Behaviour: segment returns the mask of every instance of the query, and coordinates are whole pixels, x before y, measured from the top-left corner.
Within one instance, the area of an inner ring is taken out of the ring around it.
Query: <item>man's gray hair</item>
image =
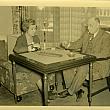
[[[97,17],[95,17],[94,20],[97,21],[100,25],[100,19]]]

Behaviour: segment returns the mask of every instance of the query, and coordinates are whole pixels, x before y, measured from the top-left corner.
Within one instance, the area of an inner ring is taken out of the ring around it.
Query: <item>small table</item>
[[[90,83],[88,98],[89,106],[91,103],[91,96],[92,74],[92,64],[96,59],[97,58],[91,55],[80,54],[77,52],[73,52],[71,55],[71,52],[66,50],[62,50],[58,49],[54,50],[49,49],[51,50],[44,50],[32,52],[19,54],[10,54],[9,57],[10,61],[11,59],[13,71],[12,71],[14,76],[15,72],[15,67],[14,65],[15,63],[26,67],[27,68],[36,71],[37,74],[42,74],[43,78],[44,90],[44,105],[48,105],[48,75],[51,73],[55,72],[57,75],[57,71],[62,71],[70,68],[74,68],[79,66],[89,64],[89,79]],[[16,82],[15,80],[14,82]]]

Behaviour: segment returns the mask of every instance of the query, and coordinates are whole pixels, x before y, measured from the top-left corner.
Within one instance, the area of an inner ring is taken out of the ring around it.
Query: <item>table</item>
[[[92,64],[95,60],[97,58],[91,55],[79,54],[78,52],[74,52],[72,53],[69,51],[65,50],[61,50],[57,49],[53,50],[49,49],[51,50],[44,50],[33,52],[18,54],[10,54],[9,57],[10,61],[11,59],[13,70],[12,72],[14,73],[15,71],[14,65],[15,63],[26,67],[27,68],[35,71],[40,74],[42,74],[43,78],[44,90],[44,105],[48,105],[48,82],[47,77],[48,79],[48,74],[55,72],[57,75],[57,71],[62,71],[70,68],[74,68],[79,66],[89,64],[89,80],[90,84],[88,98],[89,106],[91,103],[91,93],[92,77]]]

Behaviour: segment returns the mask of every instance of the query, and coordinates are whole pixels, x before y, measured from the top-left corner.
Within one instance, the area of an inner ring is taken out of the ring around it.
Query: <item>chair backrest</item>
[[[8,38],[8,57],[10,53],[11,55],[13,53],[13,49],[15,45],[17,39],[19,35],[9,35]]]
[[[95,81],[99,80],[107,77],[110,76],[110,50],[109,51],[110,47],[105,48],[107,49],[108,51],[107,51],[106,57],[105,56],[101,58],[98,58],[96,59],[97,67],[95,66],[93,68],[95,67],[97,68],[96,70],[97,70],[97,72],[98,74],[97,74],[94,72],[95,74],[93,74],[93,79]],[[109,29],[107,31],[105,29],[101,28],[104,30],[108,33],[109,37],[106,38],[109,38],[108,41],[110,41],[110,31],[108,31]],[[98,68],[98,66],[100,67]],[[95,68],[94,71],[95,71]],[[98,69],[100,69],[98,70]],[[106,28],[107,29],[107,28]],[[105,36],[106,37],[106,36]],[[95,63],[95,62],[94,62]],[[103,69],[103,70],[102,70]]]
[[[4,60],[7,61],[8,57],[8,53],[7,55],[8,51],[7,38],[7,36],[5,35],[0,35],[0,60]]]

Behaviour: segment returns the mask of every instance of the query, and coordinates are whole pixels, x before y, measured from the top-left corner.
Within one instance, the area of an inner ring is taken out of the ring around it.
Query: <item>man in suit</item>
[[[74,42],[66,43],[68,42],[63,42],[61,46],[65,48],[66,49],[73,49],[75,50],[80,49],[80,52],[83,53],[93,55],[97,57],[98,58],[102,58],[106,57],[110,55],[110,34],[101,29],[100,28],[100,22],[99,18],[93,17],[88,20],[88,30],[81,36],[82,37],[75,42]],[[68,78],[67,80],[66,75],[71,74],[71,81],[66,90],[60,93],[60,97],[65,97],[69,95],[73,95],[75,93],[78,99],[79,98],[82,96],[83,90],[80,89],[83,83],[87,77],[89,69],[89,66],[87,65],[83,65],[85,66],[81,66],[75,69],[73,69],[65,70],[64,73],[65,82],[68,83]],[[109,75],[108,70],[109,72],[109,61],[102,61],[98,62],[98,61],[93,64],[93,79],[96,80],[102,78],[103,78]]]

